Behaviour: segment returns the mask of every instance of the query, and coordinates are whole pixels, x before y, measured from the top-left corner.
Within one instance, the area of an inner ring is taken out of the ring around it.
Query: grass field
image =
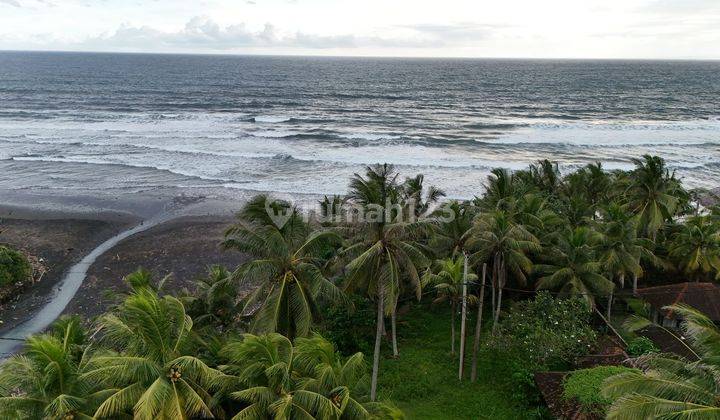
[[[381,364],[380,377],[380,398],[391,398],[405,413],[409,420],[436,419],[514,419],[527,418],[532,415],[531,410],[512,397],[512,386],[509,381],[509,372],[504,366],[502,356],[485,349],[481,354],[477,384],[468,380],[458,381],[457,356],[450,355],[450,310],[422,305],[414,308],[406,315],[399,319],[399,359],[391,359],[389,346],[384,343],[386,352]],[[468,325],[468,356],[471,356],[474,317]],[[470,357],[468,357],[466,373],[468,378]]]

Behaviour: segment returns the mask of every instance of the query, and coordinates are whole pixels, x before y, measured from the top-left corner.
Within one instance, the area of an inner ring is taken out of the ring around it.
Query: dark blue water
[[[690,185],[712,187],[720,185],[720,62],[602,61],[315,58],[0,52],[0,188],[128,190],[145,190],[167,186],[248,189],[293,192],[340,193],[346,190],[347,178],[365,164],[380,161],[394,162],[404,174],[425,172],[430,181],[445,188],[451,196],[469,197],[477,193],[490,167],[519,168],[542,157],[558,160],[565,169],[600,159],[610,168],[628,168],[629,158],[646,153],[662,154]]]

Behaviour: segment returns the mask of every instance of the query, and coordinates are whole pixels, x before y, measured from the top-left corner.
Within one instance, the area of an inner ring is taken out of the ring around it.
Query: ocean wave
[[[339,134],[338,137],[345,139],[354,140],[362,140],[370,142],[375,142],[383,140],[397,140],[401,138],[401,136],[392,134],[382,133],[358,132],[354,133]]]
[[[262,123],[279,123],[291,121],[292,117],[288,116],[278,115],[258,115],[260,116],[255,116],[251,118],[251,122]]]
[[[82,159],[69,157],[25,156],[26,157],[16,156],[8,159],[12,161],[30,162],[61,163],[87,165],[99,165],[115,167],[120,167],[132,169],[141,169],[159,171],[181,176],[185,178],[207,181],[214,181],[222,183],[236,182],[238,181],[226,178],[205,176],[176,169],[160,166],[132,164],[128,163],[109,162],[104,160]]]

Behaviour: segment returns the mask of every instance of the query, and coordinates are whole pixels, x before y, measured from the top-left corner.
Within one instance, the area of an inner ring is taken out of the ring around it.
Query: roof
[[[714,283],[705,283],[687,282],[682,283],[638,289],[636,295],[649,303],[651,306],[665,314],[666,317],[670,319],[674,318],[672,312],[662,310],[663,307],[675,304],[685,304],[692,307],[708,316],[712,321],[720,322],[720,289]]]
[[[684,338],[678,334],[671,333],[668,329],[663,328],[656,325],[651,325],[637,332],[638,334],[649,339],[654,343],[655,343],[662,353],[670,353],[678,355],[688,360],[694,361],[698,360],[697,355],[690,349],[689,344],[685,342]]]

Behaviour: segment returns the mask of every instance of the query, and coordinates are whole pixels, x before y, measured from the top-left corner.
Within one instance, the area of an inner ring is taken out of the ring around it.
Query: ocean
[[[556,160],[564,171],[599,160],[609,169],[632,167],[629,159],[648,153],[663,156],[689,186],[714,188],[720,186],[720,62],[341,58],[16,52],[0,52],[0,189],[111,194],[146,191],[168,187],[252,190],[317,194],[341,194],[346,192],[349,177],[369,163],[390,162],[405,176],[424,173],[427,182],[441,187],[452,198],[470,198],[480,193],[490,168],[520,169],[539,159]]]

